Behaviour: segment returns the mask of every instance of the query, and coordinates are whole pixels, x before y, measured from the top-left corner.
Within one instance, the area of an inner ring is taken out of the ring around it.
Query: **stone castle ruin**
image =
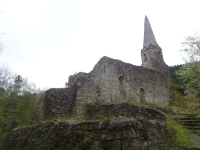
[[[80,72],[76,74],[69,77],[68,82],[68,88],[54,88],[50,89],[45,92],[44,105],[44,119],[49,119],[53,117],[66,116],[72,107],[76,102],[86,102],[107,103],[111,103],[116,101],[121,102],[135,101],[152,104],[164,105],[168,105],[169,101],[169,85],[170,77],[168,67],[163,58],[162,50],[157,43],[148,19],[145,15],[144,34],[144,40],[143,49],[141,50],[142,66],[137,66],[104,56],[98,62],[90,73],[86,73]]]

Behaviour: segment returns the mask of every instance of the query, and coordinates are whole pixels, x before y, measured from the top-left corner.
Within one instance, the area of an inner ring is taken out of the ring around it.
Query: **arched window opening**
[[[144,55],[144,61],[146,62],[147,61],[147,57],[145,53]]]
[[[160,52],[158,52],[158,58],[161,59],[162,59],[162,53]]]
[[[123,86],[124,84],[124,77],[122,76],[119,77],[120,85]]]
[[[140,101],[141,103],[145,103],[146,102],[145,99],[145,92],[143,88],[141,88],[140,91]]]

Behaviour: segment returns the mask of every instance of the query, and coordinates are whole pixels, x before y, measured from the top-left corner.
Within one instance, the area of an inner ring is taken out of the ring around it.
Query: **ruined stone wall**
[[[54,88],[50,89],[45,92],[45,96],[43,102],[43,118],[44,120],[51,119],[54,117],[61,117],[68,116],[72,110],[73,107],[75,102],[76,88],[74,87],[70,87],[72,88]]]
[[[117,99],[122,102],[132,100],[143,101],[149,103],[163,105],[168,105],[169,97],[169,80],[159,72],[151,70],[147,68],[136,66],[117,60],[106,57],[103,57],[95,66],[93,70],[89,73],[82,83],[80,87],[78,88],[77,93],[77,101],[96,101],[98,93],[97,92],[97,87],[101,88],[101,94],[100,99],[104,102],[110,102]],[[75,78],[77,82],[83,80],[83,76],[79,77],[78,78],[76,74],[75,77],[70,77],[69,80],[74,79]]]
[[[166,119],[166,117],[162,112],[155,109],[150,108],[146,108],[143,106],[138,106],[133,104],[125,103],[122,103],[118,104],[104,104],[100,105],[88,104],[85,105],[85,109],[87,109],[86,113],[87,117],[91,119],[91,120],[96,118],[97,119],[104,117],[111,118],[111,117],[120,118],[126,117],[131,118],[131,117],[136,118],[144,118],[149,120],[152,119],[160,120],[161,121]]]
[[[44,119],[48,119],[53,117],[64,116],[68,116],[70,111],[71,111],[75,102],[99,102],[114,103],[130,102],[139,101],[154,104],[164,105],[168,105],[169,101],[169,80],[159,72],[146,68],[125,63],[119,60],[112,59],[107,57],[103,57],[95,66],[93,70],[89,73],[79,73],[70,77],[68,82],[69,88],[57,89],[51,89],[46,91],[44,101]]]
[[[133,149],[138,150],[163,150],[164,145],[167,135],[167,130],[165,125],[161,125],[160,122],[153,120],[148,121],[144,119],[132,119],[112,120],[106,119],[108,120],[96,121],[79,121],[71,120],[63,121],[55,120],[55,122],[48,122],[28,127],[20,128],[11,132],[6,138],[4,145],[3,150],[20,149],[76,149],[89,150],[87,149],[96,150],[129,150]]]
[[[96,77],[96,76],[91,73],[83,73],[81,72],[77,74],[69,77],[68,84],[69,87],[71,87],[75,85],[76,85],[77,90],[76,97],[76,101],[95,101],[95,96],[97,95],[96,90],[97,85],[95,81]]]

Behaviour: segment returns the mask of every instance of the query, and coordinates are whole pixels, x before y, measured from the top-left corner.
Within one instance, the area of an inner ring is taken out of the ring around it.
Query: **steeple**
[[[144,39],[143,48],[146,47],[144,48],[149,48],[150,44],[154,46],[155,48],[158,44],[157,43],[154,35],[150,24],[148,19],[146,15],[145,16],[144,31]]]
[[[143,49],[141,51],[142,63],[142,67],[149,68],[149,69],[153,69],[158,72],[162,73],[164,75],[168,78],[169,78],[169,69],[165,62],[163,57],[162,50],[158,45],[157,43],[147,16],[145,16],[144,31],[144,38]]]

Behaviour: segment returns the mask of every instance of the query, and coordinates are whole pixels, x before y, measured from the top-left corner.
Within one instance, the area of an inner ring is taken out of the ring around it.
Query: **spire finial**
[[[145,17],[144,30],[144,40],[143,47],[149,48],[150,44],[154,46],[157,46],[158,45],[156,41],[155,37],[152,30],[151,26],[147,17],[145,13]]]

